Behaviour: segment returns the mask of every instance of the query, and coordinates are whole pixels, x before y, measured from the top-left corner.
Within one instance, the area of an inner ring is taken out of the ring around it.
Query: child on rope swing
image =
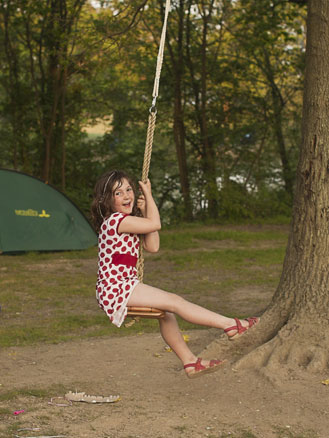
[[[137,199],[134,183],[130,176],[123,171],[113,170],[103,175],[96,184],[91,210],[94,223],[99,234],[98,278],[96,288],[96,297],[101,308],[105,311],[112,323],[120,327],[127,315],[127,306],[144,307],[153,307],[165,311],[165,317],[159,320],[161,334],[164,340],[176,354],[181,361],[188,377],[193,378],[200,376],[204,373],[216,371],[224,361],[220,360],[204,360],[195,356],[188,347],[179,329],[176,319],[175,314],[192,323],[224,330],[230,340],[235,339],[259,322],[259,318],[253,317],[243,320],[229,318],[208,310],[185,300],[179,296],[139,282],[137,275],[136,265],[138,257],[139,241],[138,235],[144,235],[143,246],[145,250],[155,254],[159,249],[159,236],[158,232],[161,228],[160,215],[152,195],[151,184],[149,180],[145,183],[139,181],[139,186],[142,193]],[[143,217],[136,216],[138,209]]]

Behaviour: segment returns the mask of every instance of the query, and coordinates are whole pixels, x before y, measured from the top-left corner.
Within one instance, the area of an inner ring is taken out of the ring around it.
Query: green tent
[[[0,252],[37,251],[72,250],[85,249],[97,243],[97,237],[91,226],[81,211],[64,195],[56,189],[38,179],[19,172],[0,168]]]

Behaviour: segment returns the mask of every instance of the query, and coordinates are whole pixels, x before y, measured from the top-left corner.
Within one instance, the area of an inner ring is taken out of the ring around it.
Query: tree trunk
[[[180,181],[184,203],[184,220],[191,221],[193,217],[192,208],[192,204],[190,194],[190,190],[188,170],[186,155],[186,140],[183,110],[182,105],[182,81],[184,61],[183,52],[183,41],[184,19],[184,0],[180,0],[178,11],[179,16],[178,21],[177,56],[175,56],[168,38],[167,42],[174,73],[174,138],[179,169]]]
[[[278,97],[272,88],[272,97],[274,113],[273,122],[274,128],[274,132],[276,137],[278,152],[280,157],[282,169],[282,173],[284,184],[285,189],[291,200],[293,196],[293,180],[292,173],[290,165],[287,154],[285,138],[284,138],[282,122],[282,112],[283,108],[279,101]]]
[[[193,217],[192,210],[192,204],[190,194],[190,188],[189,183],[187,162],[186,158],[185,135],[185,128],[183,118],[183,114],[181,100],[181,86],[178,82],[178,78],[176,78],[175,94],[174,117],[174,136],[176,148],[176,152],[178,161],[180,180],[182,191],[184,203],[184,220],[191,221]]]
[[[23,115],[20,104],[23,98],[19,78],[20,74],[17,50],[13,45],[13,39],[12,32],[10,32],[11,22],[11,15],[13,6],[9,2],[5,5],[1,5],[1,13],[3,21],[3,45],[9,72],[8,77],[8,81],[5,87],[8,98],[9,107],[7,110],[12,133],[11,138],[12,164],[14,169],[18,169],[20,163],[22,169],[26,171],[26,149],[24,139],[21,134],[21,128]]]
[[[328,117],[329,95],[329,57],[327,56],[329,47],[329,2],[325,0],[308,0],[306,67],[303,114],[302,142],[297,173],[297,184],[295,196],[292,226],[280,281],[271,303],[257,327],[251,330],[237,342],[237,347],[252,351],[239,360],[236,367],[258,367],[272,379],[284,370],[288,372],[302,370],[319,372],[328,369],[329,355],[328,307],[329,303],[329,235],[328,231],[329,221],[329,130]]]
[[[61,135],[60,139],[61,149],[61,188],[63,192],[65,192],[66,186],[66,153],[65,130],[65,102],[67,82],[67,65],[63,69],[61,77],[61,104],[59,109],[60,111],[60,117]]]
[[[216,159],[214,149],[211,141],[209,138],[207,112],[207,78],[208,74],[207,65],[207,42],[209,21],[211,17],[212,9],[212,2],[208,13],[204,10],[203,17],[203,26],[201,62],[201,103],[200,126],[201,140],[204,153],[203,154],[203,161],[204,173],[206,181],[206,195],[208,202],[208,213],[211,218],[218,218],[218,200],[219,194],[216,179]]]
[[[282,113],[285,106],[285,102],[275,81],[273,70],[268,52],[264,48],[265,69],[267,78],[271,89],[273,109],[273,126],[277,144],[278,153],[281,161],[283,181],[284,181],[285,189],[291,200],[293,196],[293,177],[287,153],[285,140],[283,130]]]
[[[34,27],[34,10],[31,3],[27,9],[27,13],[23,15],[25,28],[26,45],[29,52],[31,85],[35,95],[35,105],[42,139],[39,149],[40,175],[46,181],[60,183],[65,187],[65,163],[66,159],[64,137],[68,68],[69,56],[74,56],[75,34],[75,26],[78,22],[85,0],[81,0],[71,3],[66,0],[48,0],[50,1],[38,4],[43,17],[40,27]],[[60,128],[60,135],[57,133]]]
[[[192,47],[191,34],[191,17],[190,17],[192,2],[189,2],[188,12],[186,20],[186,60],[190,73],[195,103],[195,117],[200,135],[200,146],[203,176],[205,181],[205,194],[208,206],[207,207],[209,217],[214,218],[218,217],[218,202],[219,194],[216,179],[216,158],[213,145],[209,137],[208,128],[207,100],[208,98],[208,85],[207,81],[208,77],[207,63],[208,41],[208,30],[213,11],[214,2],[210,1],[206,6],[202,1],[200,7],[199,12],[202,18],[202,32],[200,49],[201,63],[199,74],[197,74],[196,69],[195,62],[192,58],[190,47]]]

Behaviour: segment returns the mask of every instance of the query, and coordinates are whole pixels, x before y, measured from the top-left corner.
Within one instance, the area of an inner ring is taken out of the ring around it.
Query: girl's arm
[[[144,249],[150,252],[157,252],[159,249],[159,236],[158,232],[161,228],[161,222],[159,212],[152,195],[150,182],[149,180],[145,183],[139,182],[143,195],[139,200],[138,204],[144,217],[142,218],[134,216],[128,216],[120,223],[118,231],[121,233],[124,232],[129,233],[144,234],[144,239],[143,243]]]
[[[143,241],[142,239],[144,249],[149,252],[156,252],[159,250],[160,244],[160,240],[158,231],[154,231],[144,235]],[[147,205],[144,194],[142,195],[138,198],[137,205],[141,212],[144,217],[147,217]]]

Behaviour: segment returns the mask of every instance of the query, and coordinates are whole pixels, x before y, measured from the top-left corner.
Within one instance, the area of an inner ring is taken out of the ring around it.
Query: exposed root
[[[305,352],[301,355],[300,360],[299,366],[304,368],[308,371],[314,373],[322,372],[324,370],[328,369],[328,361],[329,357],[328,352],[318,347],[310,347],[310,350]]]
[[[274,384],[279,383],[287,379],[293,379],[302,373],[321,373],[329,371],[329,332],[323,330],[324,322],[308,314],[290,314],[291,319],[287,321],[288,316],[286,308],[283,312],[279,307],[273,306],[262,316],[260,322],[235,341],[229,341],[225,335],[212,342],[202,353],[203,357],[226,359],[231,361],[234,369],[239,370],[254,369]]]
[[[323,337],[320,344],[317,339],[305,326],[301,327],[297,325],[290,323],[279,332],[276,337],[264,344],[254,349],[235,362],[234,368],[238,370],[243,369],[256,369],[265,377],[273,383],[280,382],[287,378],[291,379],[301,373],[321,373],[328,371],[329,357],[328,349],[329,345],[328,339]]]
[[[265,366],[271,366],[271,362],[273,361],[272,355],[273,349],[273,344],[277,341],[273,339],[271,341],[256,348],[235,362],[234,367],[236,369],[254,369],[261,368]]]
[[[212,358],[212,357],[223,358],[230,360],[235,360],[243,355],[247,354],[259,346],[261,346],[267,342],[276,335],[277,331],[284,325],[285,321],[280,317],[280,311],[275,312],[271,309],[263,314],[259,323],[236,340],[233,341],[229,341],[226,335],[222,335],[207,346],[200,354],[202,356]]]

